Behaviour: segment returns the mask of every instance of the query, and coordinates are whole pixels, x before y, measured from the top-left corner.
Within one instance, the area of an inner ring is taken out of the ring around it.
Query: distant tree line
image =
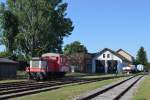
[[[65,45],[64,50],[64,54],[68,55],[76,53],[87,53],[88,51],[86,47],[78,41],[75,41],[69,44]]]

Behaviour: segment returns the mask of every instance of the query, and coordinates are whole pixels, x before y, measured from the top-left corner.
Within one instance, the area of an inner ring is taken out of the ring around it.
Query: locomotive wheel
[[[51,73],[53,72],[44,73],[40,72],[35,72],[37,73],[32,73],[28,74],[28,78],[31,80],[34,79],[32,80],[40,81],[44,81],[58,78],[63,78],[65,76],[66,72],[55,72]]]
[[[44,78],[42,74],[43,73],[38,72],[37,74],[36,72],[37,79],[36,77],[37,81],[41,81],[45,79]]]

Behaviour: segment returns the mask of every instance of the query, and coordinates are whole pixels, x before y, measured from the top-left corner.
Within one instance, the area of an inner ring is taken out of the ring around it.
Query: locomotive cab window
[[[31,63],[31,67],[34,68],[46,68],[47,64],[47,62],[45,61],[37,60],[33,60],[29,63]]]
[[[40,60],[37,56],[36,58],[33,58],[30,62],[31,67],[34,68],[39,68]]]
[[[39,61],[35,60],[32,60],[31,63],[31,67],[35,67],[38,68],[39,66]]]

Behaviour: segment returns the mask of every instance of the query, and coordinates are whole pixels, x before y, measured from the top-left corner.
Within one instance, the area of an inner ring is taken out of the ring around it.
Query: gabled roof
[[[104,48],[102,51],[98,52],[95,56],[101,55],[102,54],[106,51],[108,51],[115,55],[124,61],[131,63],[131,61],[130,61],[121,55],[112,50],[108,48]]]
[[[0,58],[0,63],[10,63],[17,64],[18,62],[5,58]]]
[[[127,54],[131,57],[134,58],[134,57],[124,50],[122,49],[120,49],[115,52],[117,53],[121,51],[125,52]]]

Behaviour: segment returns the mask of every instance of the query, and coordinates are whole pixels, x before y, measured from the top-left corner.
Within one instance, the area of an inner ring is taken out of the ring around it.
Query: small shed
[[[16,74],[18,65],[18,62],[5,58],[0,58],[0,79],[9,79],[16,78]]]

